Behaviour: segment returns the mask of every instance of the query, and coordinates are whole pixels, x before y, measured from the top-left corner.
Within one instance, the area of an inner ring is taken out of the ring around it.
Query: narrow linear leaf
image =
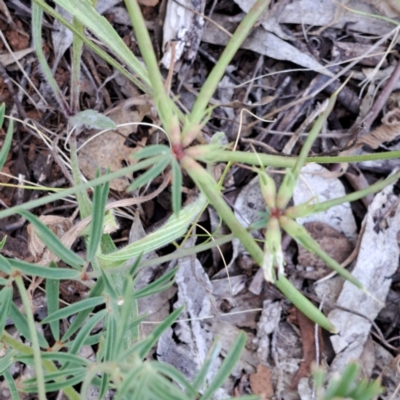
[[[8,316],[9,316],[12,301],[13,291],[13,290],[12,286],[5,286],[0,292],[0,332],[3,332],[6,322]]]
[[[9,275],[11,274],[12,267],[10,263],[9,259],[5,258],[4,256],[0,255],[0,270]]]
[[[61,309],[50,315],[45,318],[42,322],[42,324],[48,323],[52,321],[63,319],[84,310],[90,309],[99,305],[105,303],[104,297],[100,296],[99,297],[89,298],[85,299]]]
[[[171,162],[172,170],[172,209],[174,213],[174,214],[178,214],[181,208],[182,200],[181,190],[182,186],[182,172],[180,166],[178,162],[175,158],[172,158]]]
[[[15,259],[10,259],[9,261],[12,267],[20,271],[25,275],[43,277],[43,278],[59,280],[80,280],[81,273],[79,271],[70,269],[62,268],[58,268],[56,269],[37,265],[28,263]]]
[[[78,355],[62,352],[42,352],[41,357],[44,360],[49,360],[61,363],[67,363],[80,365],[85,366],[89,366],[92,362],[85,358],[77,356]],[[16,357],[16,361],[19,361],[28,364],[33,363],[33,355],[20,355]]]
[[[151,362],[151,366],[157,371],[161,373],[173,381],[177,383],[185,389],[187,394],[192,398],[196,398],[198,394],[195,388],[187,381],[185,376],[182,373],[172,366],[166,363],[156,362]]]
[[[4,377],[11,395],[11,400],[20,400],[17,387],[13,377],[10,371],[8,370],[3,373],[3,375]]]
[[[215,361],[219,354],[221,350],[221,345],[218,341],[213,343],[213,345],[208,354],[206,359],[197,375],[192,383],[193,388],[197,392],[201,389],[206,379],[208,373],[214,361]]]
[[[61,341],[65,342],[80,328],[81,328],[83,323],[94,307],[93,307],[80,312],[75,318],[63,336]],[[94,287],[89,291],[88,299],[95,298],[101,295],[104,289],[104,282],[101,276],[97,281]]]
[[[11,118],[9,121],[9,125],[7,131],[6,137],[3,143],[3,145],[0,151],[0,170],[2,169],[5,163],[12,143],[13,133],[13,121]],[[1,107],[3,110],[3,118],[0,118],[1,120],[0,127],[2,126],[3,122],[5,106],[4,103]]]
[[[364,286],[348,271],[344,268],[336,261],[323,251],[316,240],[314,240],[305,228],[293,220],[283,216],[280,218],[280,222],[283,229],[292,237],[305,248],[309,251],[315,254],[321,258],[327,265],[329,267],[337,272],[341,276],[349,281],[357,287],[362,290],[364,290]]]
[[[170,163],[171,159],[170,155],[166,155],[168,156],[160,156],[160,161],[154,165],[148,170],[142,174],[141,174],[139,178],[135,179],[133,183],[128,187],[127,191],[130,192],[146,184],[158,176],[167,166]]]
[[[34,227],[37,231],[39,237],[50,250],[58,257],[67,264],[72,266],[78,269],[85,264],[85,261],[71,250],[65,247],[57,236],[44,224],[35,216],[29,212],[20,210],[19,213],[29,221]]]
[[[5,103],[2,103],[0,106],[0,128],[1,128],[4,122],[5,108],[6,108]]]
[[[47,309],[49,314],[55,313],[59,308],[59,290],[60,284],[59,280],[53,279],[46,279],[46,291]],[[50,323],[50,328],[52,333],[55,340],[59,340],[60,336],[60,327],[58,321],[54,321]],[[50,262],[50,267],[56,270],[59,268],[55,262]]]
[[[244,332],[240,332],[237,338],[233,344],[230,351],[225,358],[220,368],[216,374],[214,378],[210,384],[206,389],[200,399],[202,400],[206,400],[210,399],[214,392],[219,388],[220,388],[225,381],[229,376],[232,370],[238,361],[241,353],[246,343],[246,336]]]
[[[181,307],[171,313],[165,320],[156,327],[150,335],[146,338],[144,342],[144,346],[139,350],[139,357],[143,359],[157,341],[164,331],[168,328],[176,321],[183,309],[183,307]]]
[[[18,353],[16,352],[18,351],[12,350],[7,353],[7,354],[0,358],[0,375],[5,373],[4,372],[15,362],[15,360]]]
[[[89,243],[87,251],[87,257],[88,261],[92,261],[96,254],[100,244],[101,239],[103,232],[103,223],[104,219],[105,207],[108,197],[109,187],[109,182],[99,186],[97,186],[94,190],[91,227],[89,237]],[[98,171],[96,175],[100,175]]]
[[[71,347],[70,346],[69,354],[73,355],[74,354],[78,354],[79,351],[92,330],[100,320],[104,318],[107,314],[107,310],[101,310],[91,317],[85,324],[79,332],[76,337]]]
[[[29,328],[27,319],[12,301],[9,315],[18,331],[24,337],[31,342],[32,342],[31,336]],[[41,348],[48,348],[49,346],[47,341],[43,335],[37,330],[38,341],[39,339],[39,344]]]
[[[71,371],[76,375],[60,382],[54,383],[49,383],[45,384],[45,388],[46,392],[51,392],[60,390],[77,384],[83,381],[86,372],[86,368],[75,368]],[[30,386],[26,385],[23,386],[23,390],[26,392],[34,392],[37,390],[37,386],[38,385],[34,384]],[[47,374],[46,377],[47,379]]]
[[[152,146],[147,146],[139,150],[138,152],[134,153],[133,158],[136,159],[141,159],[151,157],[158,155],[163,155],[170,154],[171,152],[170,148],[168,146],[164,145],[150,145]]]
[[[160,278],[141,289],[137,291],[133,294],[133,299],[137,299],[149,296],[162,291],[166,289],[172,285],[174,281],[175,274],[179,268],[177,267],[167,273]]]
[[[150,251],[160,248],[183,236],[192,222],[203,209],[206,204],[206,196],[200,195],[196,200],[183,208],[178,215],[172,215],[168,220],[161,228],[154,232],[124,248],[113,253],[99,255],[99,259],[109,261],[126,261],[142,254],[146,254]]]

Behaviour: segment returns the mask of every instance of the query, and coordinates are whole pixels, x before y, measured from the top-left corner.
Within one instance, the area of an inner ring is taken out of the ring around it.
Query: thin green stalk
[[[224,200],[220,192],[218,185],[215,181],[201,165],[191,158],[186,156],[181,161],[182,166],[205,195],[221,217],[232,231],[234,236],[238,238],[246,249],[251,255],[257,264],[261,266],[263,264],[264,254],[249,232],[240,223]],[[274,282],[278,288],[296,307],[311,319],[329,331],[334,332],[337,330],[322,313],[295,288],[285,277],[281,275],[278,280]]]
[[[72,113],[75,114],[79,111],[80,79],[81,59],[83,47],[83,41],[78,37],[80,36],[73,34],[73,41],[72,52],[73,56],[72,58],[71,79],[71,105]],[[84,33],[84,28],[83,24],[79,22],[75,17],[73,23],[75,28],[83,35]]]
[[[42,365],[41,352],[40,348],[32,311],[31,306],[22,277],[19,273],[15,277],[15,281],[18,288],[25,311],[27,319],[32,342],[32,346],[36,376],[37,381],[37,385],[39,400],[46,400],[46,394],[45,387],[43,370]]]
[[[304,217],[311,214],[321,212],[346,202],[352,202],[360,199],[370,194],[376,193],[384,189],[384,188],[400,179],[400,171],[395,174],[390,176],[384,180],[375,183],[368,187],[342,197],[337,198],[323,202],[314,204],[301,204],[297,206],[288,208],[285,215],[291,218],[295,218]]]
[[[334,107],[337,96],[337,92],[335,92],[326,103],[325,109],[318,117],[309,133],[305,142],[302,147],[299,155],[297,158],[295,165],[292,169],[287,171],[277,194],[276,201],[276,206],[282,210],[286,208],[292,197],[303,166],[304,166],[306,159],[315,141],[327,119]]]
[[[24,344],[19,341],[5,331],[4,330],[1,336],[0,341],[5,343],[10,347],[14,349],[19,353],[25,355],[33,355],[34,353],[31,347]],[[63,388],[63,392],[67,395],[70,400],[80,400],[80,395],[71,387]],[[56,372],[59,370],[52,361],[48,360],[42,360],[42,364],[44,368],[45,368],[47,372]]]
[[[206,146],[197,146],[189,149],[195,159],[206,163],[233,162],[241,163],[255,166],[264,167],[290,168],[294,166],[297,160],[297,157],[282,156],[238,151],[231,151],[222,149],[213,151],[206,151]],[[339,163],[344,163],[382,160],[395,159],[400,158],[400,151],[389,151],[391,152],[386,152],[370,154],[347,156],[324,156],[306,157],[306,163],[310,163],[313,162],[322,164]],[[192,153],[192,150],[202,149],[201,155]]]
[[[243,19],[226,46],[217,63],[212,70],[202,88],[195,102],[187,122],[183,130],[183,139],[187,134],[191,134],[191,130],[199,124],[203,118],[209,102],[224,74],[226,69],[243,42],[247,37],[250,31],[266,9],[270,5],[270,0],[257,0],[250,10]]]
[[[45,76],[48,83],[51,88],[56,99],[63,112],[66,117],[70,116],[71,112],[59,87],[52,73],[44,55],[42,47],[42,38],[41,34],[43,14],[43,10],[39,6],[32,2],[32,37],[33,43],[38,60],[43,73]]]
[[[157,60],[149,34],[137,0],[125,0],[125,3],[136,34],[136,38],[148,71],[148,75],[153,89],[153,95],[157,109],[159,113],[162,124],[168,134],[175,128],[174,126],[177,122],[177,118],[171,105],[172,101],[164,87],[164,83],[161,74]]]

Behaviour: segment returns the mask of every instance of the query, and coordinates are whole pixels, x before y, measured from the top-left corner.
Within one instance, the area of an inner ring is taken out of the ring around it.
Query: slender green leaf
[[[3,332],[6,322],[8,316],[9,316],[12,300],[13,294],[13,290],[12,286],[5,286],[0,292],[0,332]]]
[[[5,108],[6,108],[5,103],[2,103],[0,106],[0,128],[2,127],[4,122]]]
[[[99,259],[107,261],[119,261],[124,262],[137,256],[162,247],[181,237],[181,236],[185,234],[190,224],[203,209],[206,204],[206,198],[201,194],[195,201],[184,207],[182,209],[178,215],[172,215],[162,227],[156,231],[149,234],[144,238],[137,241],[113,253],[98,255]],[[105,268],[107,264],[104,262]]]
[[[221,387],[225,381],[229,376],[232,370],[238,361],[241,353],[246,343],[246,336],[244,332],[240,332],[237,338],[233,344],[230,351],[225,358],[220,368],[216,374],[214,378],[210,384],[206,389],[201,397],[201,400],[206,400],[210,399],[217,389]]]
[[[126,396],[129,391],[133,389],[135,385],[138,386],[134,393],[130,398],[130,400],[134,400],[134,395],[139,399],[143,399],[143,391],[147,389],[145,384],[140,379],[140,375],[143,370],[142,365],[140,365],[135,368],[133,367],[125,377],[124,381],[122,383],[119,387],[114,400],[120,400],[128,398]]]
[[[135,179],[133,183],[128,187],[127,191],[130,192],[146,184],[157,177],[162,171],[164,171],[167,166],[171,161],[171,157],[168,153],[168,155],[160,157],[158,162],[145,172]]]
[[[175,214],[178,214],[181,208],[182,200],[181,190],[182,188],[182,172],[178,162],[175,158],[171,158],[172,174],[172,209]]]
[[[85,261],[71,250],[65,247],[57,236],[44,224],[35,216],[29,212],[22,210],[18,212],[29,221],[33,225],[36,230],[39,237],[50,250],[58,257],[67,264],[72,266],[78,269],[85,264]]]
[[[108,21],[97,12],[92,6],[90,2],[83,2],[79,0],[56,0],[55,2],[65,9],[90,30],[107,45],[108,49],[112,51],[140,76],[140,78],[147,86],[149,82],[146,69],[145,68],[126,45],[118,34]]]
[[[142,159],[150,157],[163,155],[170,154],[171,152],[170,148],[168,146],[164,145],[150,145],[152,146],[147,146],[134,153],[133,158],[136,159]]]
[[[186,378],[182,373],[172,366],[166,363],[160,362],[151,362],[151,366],[157,371],[161,373],[173,381],[177,383],[185,389],[187,394],[191,398],[195,398],[198,394],[195,388],[188,382]]]
[[[171,313],[163,322],[159,324],[145,340],[143,340],[143,345],[139,351],[138,354],[140,358],[144,358],[154,345],[165,330],[167,329],[176,321],[183,309],[183,307],[181,307]]]
[[[78,354],[79,351],[84,344],[90,333],[94,328],[99,321],[105,317],[108,311],[104,309],[91,316],[89,320],[84,324],[79,332],[76,336],[69,350],[69,354]]]
[[[58,268],[56,269],[47,267],[24,262],[16,259],[9,259],[9,263],[10,263],[12,267],[20,271],[25,275],[43,277],[43,278],[59,280],[69,280],[67,279],[75,280],[79,280],[81,275],[80,271],[70,269],[62,268]]]
[[[97,186],[94,190],[91,227],[89,237],[89,243],[87,251],[87,260],[92,261],[96,254],[100,244],[101,239],[103,232],[103,223],[104,219],[105,207],[108,197],[109,187],[109,183],[104,184],[99,186]],[[98,170],[96,177],[100,175]]]
[[[5,258],[4,256],[0,255],[0,270],[9,275],[11,274],[12,267],[10,263],[9,259]]]
[[[149,378],[152,378],[149,383],[149,388],[156,398],[162,400],[168,400],[172,399],[181,400],[187,400],[188,398],[186,394],[182,393],[178,388],[178,387],[172,384],[168,380],[164,379],[161,375],[153,375]]]
[[[3,239],[0,241],[0,250],[2,250],[5,244],[7,239],[7,235],[4,235]]]
[[[153,294],[158,293],[168,288],[173,284],[174,280],[175,273],[177,272],[178,267],[177,267],[167,273],[155,281],[149,284],[143,288],[137,291],[133,295],[133,299],[137,299],[149,296]]]
[[[42,321],[42,325],[48,323],[52,321],[59,320],[66,318],[81,311],[93,308],[106,302],[103,296],[88,298],[75,303],[63,308],[48,316]]]
[[[13,377],[10,371],[8,370],[3,373],[4,378],[7,383],[8,388],[11,395],[11,400],[20,400],[17,387]]]
[[[75,364],[83,366],[89,366],[92,362],[85,358],[77,356],[77,355],[64,352],[42,352],[41,356],[43,360],[49,360],[63,364],[68,363],[75,365]],[[15,360],[27,364],[33,363],[33,355],[18,355]]]
[[[0,375],[4,373],[15,361],[17,354],[18,354],[16,350],[10,350],[6,355],[0,358]]]
[[[119,297],[115,289],[108,276],[106,271],[102,270],[101,269],[101,273],[105,287],[105,291],[113,300],[117,301]]]
[[[71,324],[63,336],[62,339],[63,342],[66,342],[68,338],[72,336],[82,325],[87,317],[90,313],[94,307],[81,311],[77,316],[76,316]],[[101,276],[97,281],[95,285],[91,290],[88,295],[88,299],[92,298],[96,298],[96,297],[101,295],[104,289],[104,281]]]
[[[71,113],[68,105],[65,100],[63,93],[60,89],[54,77],[48,64],[42,48],[42,36],[41,32],[43,23],[43,9],[34,3],[32,3],[31,7],[32,19],[31,17],[32,35],[33,46],[35,49],[36,53],[42,72],[45,77],[47,82],[52,90],[55,98],[65,116],[69,116]]]
[[[3,143],[3,145],[0,151],[0,170],[2,169],[6,161],[7,157],[8,154],[11,147],[13,135],[13,121],[11,118],[9,121],[9,125],[7,131],[6,137]],[[1,106],[3,109],[3,112],[5,107],[4,104]],[[2,122],[1,120],[0,127],[2,126]]]
[[[56,312],[59,308],[59,292],[60,284],[59,280],[53,279],[46,279],[46,292],[47,306],[48,314],[52,314]],[[59,321],[54,321],[50,323],[50,328],[54,338],[57,342],[60,338],[60,330]],[[50,267],[56,270],[59,268],[55,262],[50,262]]]
[[[219,342],[215,342],[209,352],[205,361],[201,367],[200,371],[197,374],[193,382],[192,383],[194,390],[198,392],[202,387],[206,379],[208,373],[214,361],[215,361],[219,354],[221,350],[221,345]]]
[[[86,372],[86,368],[75,368],[71,369],[71,373],[73,373],[76,375],[64,380],[59,382],[53,383],[46,383],[45,388],[46,392],[51,392],[60,390],[77,384],[83,381]],[[35,392],[37,387],[35,384],[29,386],[24,383],[23,390],[26,392]],[[48,376],[46,374],[46,379]]]
[[[31,335],[29,329],[28,322],[25,316],[21,312],[16,305],[12,301],[9,315],[18,331],[24,337],[32,343]],[[46,339],[41,333],[37,331],[38,340],[39,340],[40,347],[44,348],[48,348],[49,346]]]

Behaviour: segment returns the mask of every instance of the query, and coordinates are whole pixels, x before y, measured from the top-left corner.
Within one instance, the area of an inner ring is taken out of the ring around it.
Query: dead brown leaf
[[[385,142],[390,142],[400,135],[400,109],[394,109],[386,114],[381,121],[382,125],[368,134],[359,138],[357,144],[361,145],[365,144],[369,146],[373,149],[376,149]]]
[[[271,398],[273,396],[274,392],[271,380],[271,372],[270,368],[264,365],[258,364],[256,373],[250,375],[249,379],[251,388],[254,394],[260,395],[262,400],[266,400]]]
[[[297,319],[300,329],[302,342],[303,352],[303,360],[300,365],[300,367],[295,376],[292,383],[291,388],[292,390],[296,389],[299,382],[301,378],[309,376],[311,369],[311,365],[316,359],[315,327],[315,323],[308,318],[296,308],[297,314]],[[321,343],[322,345],[321,337],[321,333],[320,328],[318,328],[319,344],[319,351],[321,355]]]
[[[119,170],[124,162],[128,165],[132,163],[132,155],[137,149],[125,146],[125,142],[128,136],[137,130],[137,125],[120,127],[114,131],[108,131],[96,137],[85,145],[79,152],[78,156],[81,170],[88,179],[95,179],[96,169],[100,167],[103,173],[109,168],[113,172]],[[145,116],[151,116],[151,103],[145,98],[133,98],[125,101],[106,113],[117,125],[132,122],[140,123]],[[110,182],[110,187],[115,190],[120,191],[125,191],[129,184],[128,177],[116,179]],[[140,142],[141,147],[146,144],[147,137]],[[93,131],[90,136],[95,136],[99,131]]]

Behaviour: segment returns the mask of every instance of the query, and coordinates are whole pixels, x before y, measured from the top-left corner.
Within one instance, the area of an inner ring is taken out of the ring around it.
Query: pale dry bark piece
[[[168,1],[163,30],[163,48],[164,54],[161,61],[165,68],[169,69],[171,64],[171,59],[174,54],[174,63],[176,71],[180,69],[181,61],[185,61],[190,64],[195,59],[202,37],[205,19],[189,10],[194,10],[200,14],[204,14],[205,0],[183,0],[179,2]],[[172,49],[172,42],[175,49]]]
[[[344,187],[339,179],[330,177],[330,171],[318,164],[308,164],[301,169],[301,176],[294,191],[293,198],[294,204],[298,205],[312,200],[312,203],[317,202],[321,202],[341,197],[346,195]],[[341,233],[351,241],[355,243],[357,236],[357,228],[353,214],[349,203],[343,203],[343,204],[333,207],[326,211],[310,215],[304,218],[297,218],[297,222],[301,224],[318,221],[327,224]]]
[[[357,261],[352,273],[365,287],[374,299],[347,281],[343,284],[343,288],[336,303],[348,309],[353,309],[373,320],[382,309],[392,281],[391,277],[398,268],[399,250],[397,235],[400,224],[400,210],[398,198],[393,192],[393,185],[390,185],[375,196],[366,216],[366,228],[361,243]],[[339,334],[331,337],[333,347],[337,355],[331,366],[332,371],[341,371],[350,359],[359,359],[370,332],[371,324],[367,319],[335,308],[329,315],[329,320],[339,329]]]
[[[241,46],[241,48],[253,51],[266,56],[279,60],[286,60],[326,75],[332,76],[331,72],[314,59],[311,55],[302,52],[284,40],[267,31],[262,27],[256,27],[250,34]],[[229,40],[229,36],[218,28],[213,24],[208,24],[204,32],[202,39],[203,42],[210,43],[215,45],[226,46]],[[229,31],[234,31],[234,22],[238,23],[243,19],[243,15],[233,17],[229,17],[214,13],[213,18],[214,21]]]
[[[286,4],[281,8],[279,13],[269,15],[262,25],[267,29],[277,23],[284,24],[301,24],[313,26],[340,28],[344,28],[351,25],[351,31],[379,35],[383,35],[389,32],[394,28],[392,23],[376,18],[371,18],[366,14],[376,14],[376,9],[364,0],[343,0],[339,1],[329,0],[294,0]],[[340,2],[349,8],[360,11],[365,13],[365,15],[353,12],[340,6]],[[381,0],[376,0],[376,2],[381,2]]]

